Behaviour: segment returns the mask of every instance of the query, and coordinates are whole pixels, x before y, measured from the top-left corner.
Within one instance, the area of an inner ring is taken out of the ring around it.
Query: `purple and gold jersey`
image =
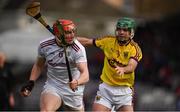
[[[103,70],[101,76],[101,80],[106,83],[113,86],[128,86],[130,87],[134,85],[134,81],[135,75],[134,77],[134,72],[122,75],[122,76],[117,75],[115,69],[115,65],[122,66],[127,66],[129,61],[131,57],[132,58],[138,62],[140,61],[142,57],[142,53],[140,48],[137,43],[132,40],[131,41],[131,42],[124,46],[120,46],[116,38],[112,36],[107,36],[102,38],[96,39],[94,44],[98,47],[104,51],[105,58],[104,59],[104,65]]]
[[[38,50],[38,56],[41,57],[45,58],[47,67],[47,81],[52,81],[58,84],[59,85],[68,83],[69,81],[67,69],[65,58],[64,48],[57,45],[56,40],[55,42],[55,37],[50,38],[46,39],[41,42],[40,43]],[[73,79],[78,79],[80,75],[80,73],[77,67],[76,66],[77,63],[83,62],[87,62],[86,54],[85,49],[79,42],[75,39],[73,44],[70,46],[68,46],[66,50],[68,59],[69,61],[71,72]]]

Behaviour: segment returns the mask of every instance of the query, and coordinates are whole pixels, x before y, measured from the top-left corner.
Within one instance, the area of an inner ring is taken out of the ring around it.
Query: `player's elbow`
[[[89,80],[89,73],[87,73],[84,81],[86,84]]]

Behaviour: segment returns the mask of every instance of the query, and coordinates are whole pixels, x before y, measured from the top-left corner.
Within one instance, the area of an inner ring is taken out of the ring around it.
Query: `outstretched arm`
[[[77,40],[84,46],[88,46],[93,45],[93,39],[84,37],[77,37]]]

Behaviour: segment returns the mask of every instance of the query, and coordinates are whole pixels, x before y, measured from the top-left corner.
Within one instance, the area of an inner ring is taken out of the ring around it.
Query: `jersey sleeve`
[[[43,50],[43,49],[40,44],[38,47],[38,57],[45,57]]]
[[[105,50],[105,46],[111,41],[109,40],[113,37],[104,36],[106,37],[101,37],[94,40],[94,42],[93,42],[96,47],[98,47],[103,50],[104,48]]]
[[[87,58],[85,48],[84,47],[80,47],[82,48],[76,53],[75,58],[75,62],[78,63],[83,62],[87,62]]]
[[[141,49],[137,43],[135,44],[134,45],[133,49],[131,53],[131,58],[135,59],[138,63],[142,58],[142,53]]]

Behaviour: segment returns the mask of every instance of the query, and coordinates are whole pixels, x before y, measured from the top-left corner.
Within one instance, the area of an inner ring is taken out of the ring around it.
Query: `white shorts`
[[[77,94],[75,93],[79,91],[77,91],[73,94],[69,95],[71,94],[65,94],[65,92],[64,92],[58,88],[55,87],[57,86],[52,86],[51,84],[47,83],[46,83],[41,94],[48,93],[48,94],[52,94],[58,97],[63,101],[63,105],[67,106],[75,110],[81,110],[83,107],[84,109],[83,96],[82,94]]]
[[[99,86],[99,90],[97,91],[97,95],[96,95],[94,103],[97,103],[105,106],[111,109],[114,105],[115,106],[115,110],[118,109],[124,105],[132,105],[132,89],[130,87],[124,86],[115,86],[117,87],[111,86],[105,83],[101,83]]]

